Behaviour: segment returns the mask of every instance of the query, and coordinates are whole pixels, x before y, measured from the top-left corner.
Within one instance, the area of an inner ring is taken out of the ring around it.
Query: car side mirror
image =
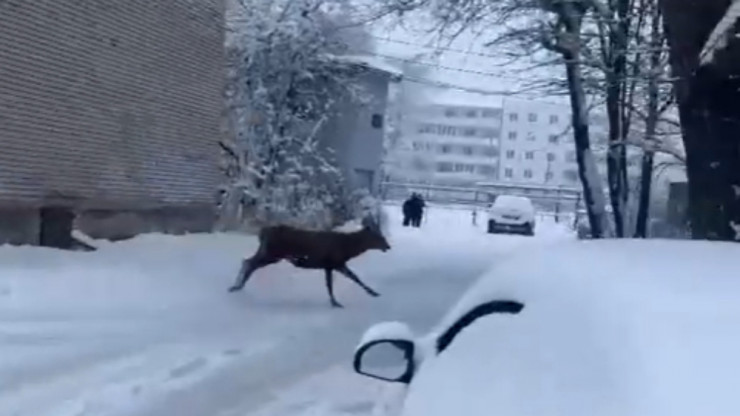
[[[386,323],[374,326],[367,331],[355,353],[353,365],[355,371],[359,374],[384,381],[408,384],[413,377],[415,369],[415,354],[416,346],[409,329],[405,324],[397,323]]]

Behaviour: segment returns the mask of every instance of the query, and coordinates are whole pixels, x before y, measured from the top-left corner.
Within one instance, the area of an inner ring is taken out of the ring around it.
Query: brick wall
[[[212,204],[216,186],[220,180],[217,162],[220,126],[223,109],[223,3],[218,0],[32,0],[2,0],[0,4],[0,201],[0,207],[35,207],[51,204],[69,205],[82,209],[131,209]]]

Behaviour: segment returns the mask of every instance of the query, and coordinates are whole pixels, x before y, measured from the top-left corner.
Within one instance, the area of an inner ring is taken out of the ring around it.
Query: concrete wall
[[[358,82],[365,87],[371,101],[365,105],[356,103],[344,103],[340,108],[340,112],[330,120],[320,134],[322,142],[325,146],[334,150],[335,156],[345,176],[353,187],[369,187],[372,193],[378,192],[381,179],[380,172],[383,156],[384,126],[390,78],[390,74],[381,71],[371,70],[361,76]],[[373,124],[373,117],[380,117],[381,125]]]
[[[0,1],[0,144],[0,208],[28,210],[50,205],[67,206],[78,212],[94,209],[147,211],[168,208],[201,207],[214,204],[215,189],[221,180],[218,163],[223,105],[223,5],[221,0],[130,0],[123,2],[115,0],[82,1],[66,0]]]

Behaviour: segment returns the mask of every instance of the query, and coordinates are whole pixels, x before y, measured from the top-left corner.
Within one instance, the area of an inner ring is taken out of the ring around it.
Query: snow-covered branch
[[[706,65],[712,63],[715,57],[717,52],[722,50],[727,46],[729,41],[734,35],[736,25],[740,19],[740,0],[734,0],[730,5],[724,15],[711,32],[704,45],[700,54],[700,65]]]

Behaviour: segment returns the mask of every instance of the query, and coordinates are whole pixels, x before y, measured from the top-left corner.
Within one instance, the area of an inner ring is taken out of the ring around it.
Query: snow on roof
[[[364,55],[336,55],[332,58],[349,63],[355,63],[388,73],[395,76],[403,76],[403,71],[398,68],[379,58],[374,56]]]

